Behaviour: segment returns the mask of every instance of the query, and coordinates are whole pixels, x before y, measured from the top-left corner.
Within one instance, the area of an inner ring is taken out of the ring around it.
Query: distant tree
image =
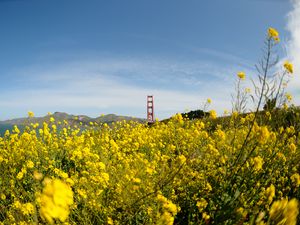
[[[274,99],[267,99],[267,100],[263,108],[264,110],[268,111],[272,111],[276,106],[276,98],[272,98]]]

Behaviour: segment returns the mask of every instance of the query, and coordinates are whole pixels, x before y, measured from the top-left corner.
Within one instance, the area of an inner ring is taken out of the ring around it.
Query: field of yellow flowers
[[[61,222],[65,224],[226,224],[263,224],[267,222],[275,224],[280,221],[286,221],[281,224],[296,224],[298,206],[300,178],[299,173],[300,168],[299,135],[292,126],[273,130],[267,126],[261,126],[256,123],[249,134],[249,127],[253,119],[253,113],[242,117],[231,116],[228,127],[214,124],[212,119],[196,120],[186,120],[179,113],[167,123],[158,123],[150,127],[143,124],[123,122],[117,123],[112,127],[104,125],[91,128],[81,132],[78,128],[66,126],[58,132],[54,121],[39,127],[35,123],[21,134],[17,127],[0,139],[0,220],[2,224],[37,224]],[[245,145],[245,135],[249,136]]]
[[[190,120],[177,113],[166,123],[158,122],[151,126],[134,122],[118,122],[110,126],[103,124],[94,124],[90,128],[83,130],[66,122],[58,129],[58,122],[52,117],[47,124],[29,124],[21,133],[17,126],[11,132],[7,131],[0,139],[0,224],[159,224],[277,224],[296,225],[298,220],[300,192],[300,133],[296,125],[300,122],[299,113],[293,113],[293,124],[284,123],[277,125],[279,112],[265,109],[258,114],[258,110],[245,114],[233,112],[231,116],[217,118],[216,113],[211,111],[210,116],[196,120]],[[268,42],[276,42],[278,34],[271,34],[277,30],[269,30]],[[290,115],[290,108],[284,107],[281,112]],[[240,80],[246,79],[242,72],[237,74]],[[241,108],[239,103],[237,109]]]

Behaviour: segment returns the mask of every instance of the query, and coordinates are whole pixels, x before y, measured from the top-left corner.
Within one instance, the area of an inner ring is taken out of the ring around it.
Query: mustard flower
[[[292,144],[288,144],[290,145],[288,146],[291,151],[291,153],[295,153],[297,148],[295,144],[294,143],[290,143]]]
[[[43,174],[38,172],[39,171],[34,171],[33,176],[34,179],[37,180],[41,180],[43,178]]]
[[[268,203],[271,204],[275,195],[275,187],[272,183],[266,190],[265,193],[267,200],[268,198]]]
[[[276,42],[279,42],[279,34],[277,30],[275,28],[269,27],[268,32],[268,34],[269,38],[273,38]]]
[[[258,133],[259,135],[258,140],[260,144],[265,144],[268,140],[270,136],[270,133],[267,127],[265,126],[264,126],[259,129],[259,133]]]
[[[238,72],[237,75],[239,78],[239,79],[244,80],[245,80],[245,76],[246,77],[245,73],[241,71],[242,72]]]
[[[28,111],[28,117],[30,118],[34,117],[34,113],[32,111]]]
[[[257,171],[261,170],[264,162],[263,163],[263,158],[262,158],[259,156],[258,156],[253,159],[254,163],[254,169]]]
[[[285,96],[288,102],[291,102],[292,100],[292,95],[290,93],[286,93]]]
[[[208,113],[210,113],[210,118],[215,119],[217,118],[217,114],[215,110],[212,110]]]
[[[34,162],[33,162],[30,160],[28,160],[26,164],[27,168],[31,169],[32,168],[34,167]]]
[[[182,164],[186,162],[186,157],[184,155],[180,155],[178,158],[181,165]]]
[[[22,214],[26,216],[26,215],[30,215],[33,214],[34,210],[34,205],[31,203],[26,203],[22,205],[21,208]]]
[[[299,213],[298,204],[299,206],[298,200],[296,199],[291,199],[289,202],[288,199],[283,199],[281,200],[275,201],[272,205],[270,211],[270,218],[273,223],[271,224],[279,224],[292,225],[296,225],[297,223],[297,217]]]
[[[19,180],[21,180],[23,178],[24,174],[23,172],[20,172],[18,173],[16,178]]]
[[[293,73],[293,64],[288,61],[285,61],[284,65],[283,65],[287,72],[291,74]]]
[[[296,173],[291,176],[291,180],[294,186],[299,187],[300,185],[300,175],[297,173]]]
[[[113,218],[109,217],[107,219],[107,224],[109,225],[113,225],[114,224],[112,219]]]
[[[164,213],[163,211],[163,214],[159,216],[159,218],[157,222],[158,225],[173,225],[174,223],[174,218],[170,212],[165,211]]]
[[[0,195],[0,199],[3,200],[7,199],[6,198],[6,195],[2,193]]]
[[[56,179],[52,180],[46,179],[45,182],[45,186],[43,190],[43,192],[41,196],[41,207],[40,212],[43,219],[52,224],[53,224],[54,220],[52,219],[58,219],[63,222],[68,218],[69,212],[69,206],[74,203],[73,202],[73,193],[70,187],[66,184],[60,180]]]
[[[207,207],[208,203],[204,198],[201,198],[199,201],[198,200],[196,205],[199,211],[200,212],[201,212]]]
[[[244,218],[246,218],[247,214],[248,214],[246,210],[243,208],[241,207],[237,209],[237,213]]]
[[[245,88],[245,93],[250,93],[251,91],[251,89],[249,88]]]
[[[210,219],[210,215],[205,212],[203,213],[202,214],[202,218],[206,221],[208,221]]]

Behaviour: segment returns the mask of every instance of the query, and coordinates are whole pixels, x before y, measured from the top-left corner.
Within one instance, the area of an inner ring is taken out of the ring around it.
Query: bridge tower
[[[155,122],[154,115],[154,100],[153,95],[148,95],[147,98],[147,118],[148,124],[151,124]]]

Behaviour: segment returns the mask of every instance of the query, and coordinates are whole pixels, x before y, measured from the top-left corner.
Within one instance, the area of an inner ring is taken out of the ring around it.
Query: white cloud
[[[289,31],[291,36],[291,40],[289,41],[288,48],[288,56],[294,65],[294,75],[290,83],[290,88],[295,97],[295,100],[296,104],[299,104],[300,94],[299,90],[300,84],[300,0],[291,0],[293,7],[291,11],[288,15],[287,27]]]
[[[50,111],[65,111],[69,113],[97,116],[101,113],[113,113],[141,117],[145,117],[146,107],[146,96],[152,93],[155,97],[155,108],[156,116],[161,119],[166,118],[177,112],[182,112],[187,109],[194,110],[202,107],[207,98],[214,99],[211,107],[221,112],[225,109],[230,109],[230,94],[233,89],[233,80],[229,78],[237,72],[233,68],[220,66],[207,62],[183,62],[162,60],[122,59],[96,59],[92,61],[79,61],[57,65],[45,65],[33,66],[15,71],[14,77],[18,90],[7,89],[2,91],[2,96],[0,101],[1,113],[1,120],[13,117],[25,116],[28,110],[33,110],[36,114],[41,116]]]

